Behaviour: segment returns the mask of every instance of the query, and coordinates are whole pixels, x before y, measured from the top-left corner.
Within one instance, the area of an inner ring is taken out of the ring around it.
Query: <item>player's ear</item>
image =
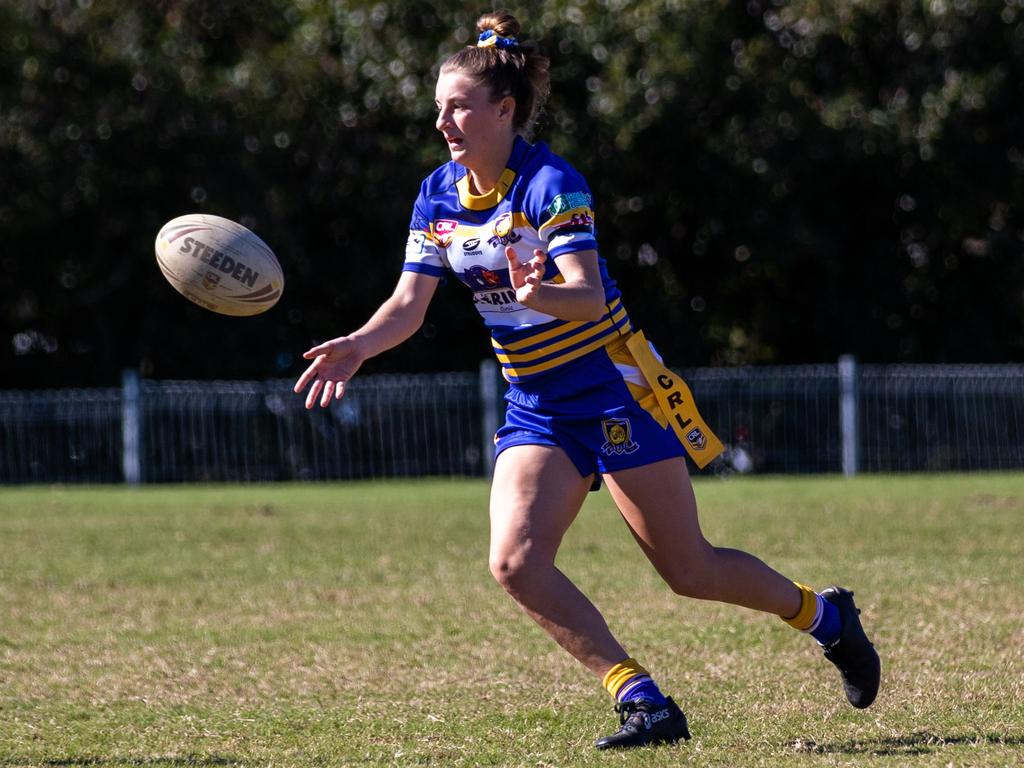
[[[502,98],[498,104],[498,111],[499,119],[511,122],[514,117],[516,103],[514,98],[510,95]]]

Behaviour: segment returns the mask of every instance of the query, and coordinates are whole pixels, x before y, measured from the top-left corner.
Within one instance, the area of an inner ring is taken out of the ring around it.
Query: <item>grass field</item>
[[[702,480],[697,485],[704,527],[712,542],[752,550],[780,570],[820,588],[834,582],[853,587],[883,660],[883,690],[874,708],[856,712],[843,700],[837,674],[809,640],[772,618],[728,606],[679,599],[659,582],[620,522],[606,493],[592,495],[565,544],[558,563],[595,601],[630,652],[646,664],[688,713],[695,739],[688,744],[612,754],[594,752],[591,741],[617,724],[601,686],[523,616],[487,574],[486,484],[474,480],[231,487],[0,489],[0,766],[303,766],[840,765],[980,766],[1024,764],[1024,475],[973,476]]]

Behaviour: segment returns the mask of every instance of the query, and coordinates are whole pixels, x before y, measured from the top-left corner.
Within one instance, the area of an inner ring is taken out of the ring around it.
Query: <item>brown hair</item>
[[[510,95],[516,103],[512,126],[519,133],[529,135],[550,91],[549,74],[549,60],[531,46],[519,43],[520,23],[509,11],[500,10],[482,15],[476,25],[478,33],[494,32],[499,44],[480,48],[475,41],[448,58],[441,66],[441,72],[456,71],[466,74],[480,84],[488,84],[493,102]]]

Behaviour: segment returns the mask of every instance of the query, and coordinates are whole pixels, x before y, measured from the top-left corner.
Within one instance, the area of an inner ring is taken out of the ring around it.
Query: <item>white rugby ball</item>
[[[155,242],[156,260],[162,273],[175,289],[197,305],[221,314],[233,316],[250,316],[269,310],[281,297],[284,285],[283,271],[274,253],[256,234],[232,220],[209,214],[189,214],[171,220],[160,229]]]

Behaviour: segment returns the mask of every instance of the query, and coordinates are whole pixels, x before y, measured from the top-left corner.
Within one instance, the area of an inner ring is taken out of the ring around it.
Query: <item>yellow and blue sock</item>
[[[825,600],[812,589],[802,584],[794,582],[801,593],[801,606],[797,614],[790,618],[782,617],[784,621],[800,631],[811,634],[820,645],[826,645],[835,641],[839,637],[841,630],[841,618],[837,607]]]
[[[662,705],[666,703],[666,699],[646,669],[641,666],[633,658],[628,658],[610,668],[603,679],[603,686],[617,702],[645,699],[656,705]]]

